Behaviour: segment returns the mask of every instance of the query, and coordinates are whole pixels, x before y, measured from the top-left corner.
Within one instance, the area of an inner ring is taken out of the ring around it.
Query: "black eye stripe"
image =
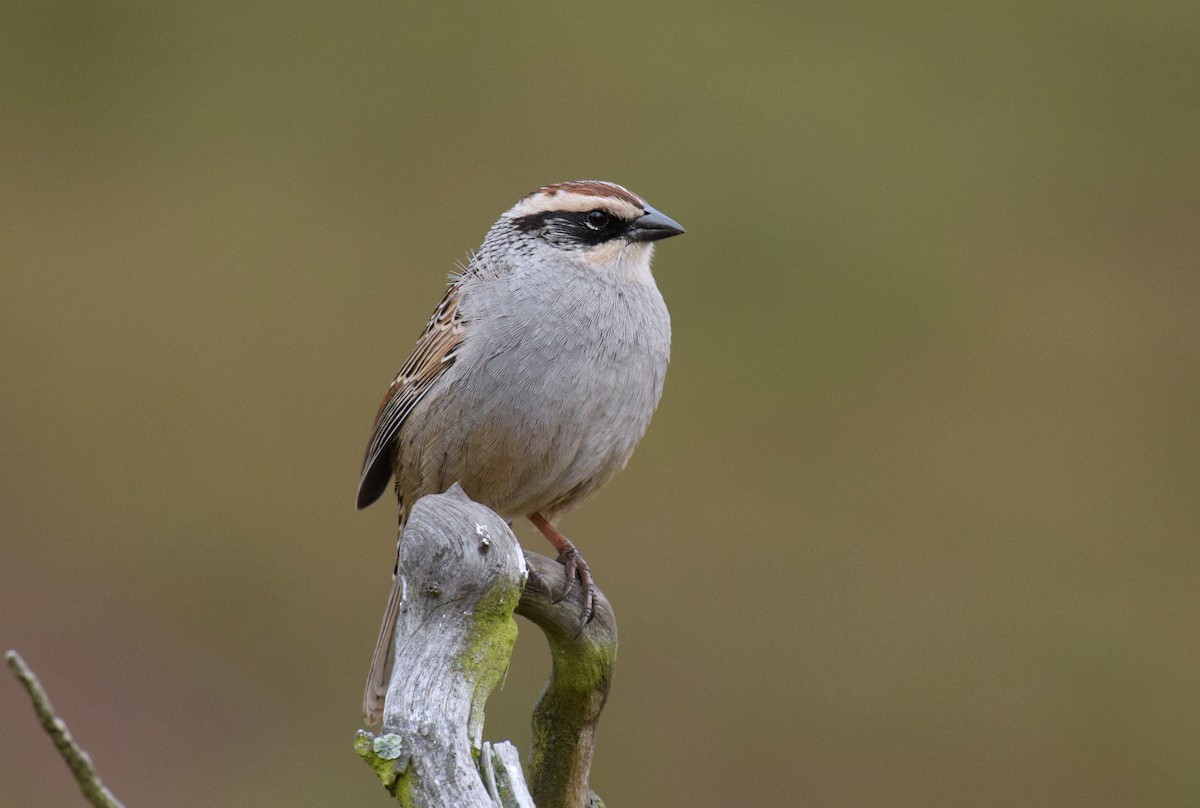
[[[514,219],[514,226],[523,232],[538,233],[557,243],[574,243],[584,245],[592,245],[599,244],[623,235],[628,228],[628,224],[608,211],[594,209],[587,211],[575,212],[553,211],[536,213]],[[600,213],[607,217],[602,225],[595,213]]]

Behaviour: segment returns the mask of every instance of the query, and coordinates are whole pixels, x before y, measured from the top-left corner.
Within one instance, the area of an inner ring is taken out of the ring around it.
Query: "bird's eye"
[[[596,209],[587,213],[585,221],[588,227],[593,230],[601,230],[608,226],[610,219],[610,215],[604,211]]]

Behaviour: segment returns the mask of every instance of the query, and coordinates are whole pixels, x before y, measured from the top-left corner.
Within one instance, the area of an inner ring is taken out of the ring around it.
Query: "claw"
[[[559,551],[557,562],[564,564],[566,579],[564,590],[553,602],[557,604],[567,597],[572,592],[577,574],[583,587],[583,598],[580,631],[591,621],[594,614],[593,608],[595,597],[595,589],[588,565],[574,545],[539,513],[532,513],[528,518]]]
[[[582,558],[575,548],[571,548],[571,550],[560,553],[557,558],[557,562],[564,565],[565,579],[565,584],[563,590],[558,596],[554,598],[553,603],[557,605],[569,595],[574,586],[576,573]]]
[[[577,574],[583,589],[583,599],[580,630],[589,623],[594,615],[594,596],[595,588],[588,565],[576,548],[572,547],[558,554],[557,562],[564,564],[566,580],[565,586],[561,594],[553,601],[557,604],[562,601],[570,594],[574,587]]]

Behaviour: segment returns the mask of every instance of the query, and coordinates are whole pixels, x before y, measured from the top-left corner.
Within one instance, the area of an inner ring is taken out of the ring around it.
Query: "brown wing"
[[[416,405],[433,386],[444,371],[453,363],[456,350],[464,338],[464,323],[459,311],[461,288],[455,283],[449,289],[408,359],[387,391],[376,417],[370,441],[366,450],[357,497],[357,508],[362,509],[376,501],[386,489],[391,476],[397,436],[405,420]]]

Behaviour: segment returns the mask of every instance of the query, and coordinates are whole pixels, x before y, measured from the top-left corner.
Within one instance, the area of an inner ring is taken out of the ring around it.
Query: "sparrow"
[[[378,500],[394,477],[401,534],[412,505],[424,495],[444,492],[457,481],[471,498],[490,507],[508,521],[525,515],[553,545],[567,577],[567,592],[578,578],[585,593],[581,627],[590,619],[594,589],[589,567],[572,542],[555,527],[557,518],[596,492],[625,466],[646,429],[661,396],[670,350],[670,316],[650,270],[655,242],[685,232],[680,225],[625,188],[611,182],[584,180],[549,185],[525,196],[499,218],[449,287],[410,356],[384,395],[366,450],[356,499],[359,510]],[[402,593],[398,560],[367,683],[363,709],[369,725],[381,715],[394,655],[393,639]]]

